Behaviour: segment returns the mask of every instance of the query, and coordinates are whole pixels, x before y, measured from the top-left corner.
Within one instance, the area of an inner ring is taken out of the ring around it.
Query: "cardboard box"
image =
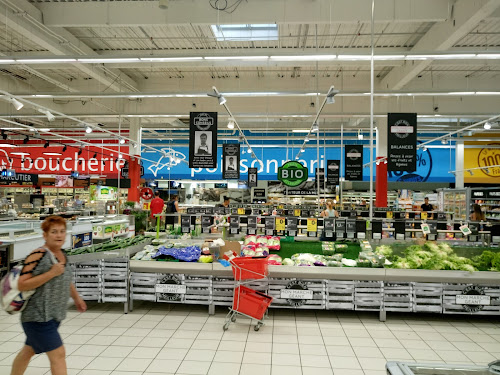
[[[220,247],[220,254],[222,254],[226,252],[227,251],[234,251],[236,254],[236,256],[240,256],[241,254],[241,244],[237,241],[231,241],[225,240],[225,245]]]

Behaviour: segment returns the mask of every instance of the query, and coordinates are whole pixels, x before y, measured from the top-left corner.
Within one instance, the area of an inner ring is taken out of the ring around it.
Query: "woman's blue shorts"
[[[32,347],[36,354],[52,351],[63,345],[62,340],[59,334],[58,329],[60,322],[53,320],[46,322],[25,322],[21,324],[27,337],[26,341],[26,345]]]

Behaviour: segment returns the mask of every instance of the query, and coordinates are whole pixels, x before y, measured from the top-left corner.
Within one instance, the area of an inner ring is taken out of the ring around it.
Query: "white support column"
[[[455,177],[455,187],[458,188],[464,188],[464,170],[463,172],[464,166],[464,142],[463,140],[461,141],[457,141],[455,147],[455,168],[456,172]]]
[[[129,151],[130,155],[134,155],[141,156],[141,149],[140,145],[142,140],[141,119],[142,118],[131,118],[130,121],[130,127],[129,138],[138,146],[134,148],[132,143],[130,143],[129,147]]]

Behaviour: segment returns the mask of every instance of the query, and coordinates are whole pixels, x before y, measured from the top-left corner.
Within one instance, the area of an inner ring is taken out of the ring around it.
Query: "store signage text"
[[[417,113],[388,113],[388,128],[389,130],[387,134],[388,154],[388,171],[399,171],[412,172],[417,169],[417,155],[416,151],[417,139]]]
[[[282,166],[278,168],[278,180],[282,182],[285,186],[295,187],[301,184],[308,179],[308,172],[307,168],[303,166],[303,165],[296,161],[289,161]]]
[[[455,303],[463,306],[464,310],[468,312],[477,312],[483,309],[485,305],[491,305],[491,300],[490,296],[485,295],[483,288],[476,286],[472,285],[463,289],[462,294],[460,295],[456,295],[456,299]]]
[[[181,300],[183,294],[186,294],[186,286],[182,285],[181,281],[178,276],[172,275],[167,275],[163,277],[159,283],[155,285],[155,291],[158,295],[158,301],[177,301]]]
[[[308,289],[308,284],[301,280],[294,280],[289,282],[285,288],[281,290],[281,298],[284,298],[290,306],[297,307],[301,306],[305,304],[307,300],[313,300],[313,291]]]

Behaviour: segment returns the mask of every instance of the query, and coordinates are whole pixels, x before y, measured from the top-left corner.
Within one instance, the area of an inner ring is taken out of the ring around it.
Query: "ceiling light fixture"
[[[326,97],[326,104],[331,104],[335,103],[335,101],[334,96],[339,93],[339,90],[334,89],[334,86],[332,85],[329,90]]]
[[[310,141],[309,136],[310,135],[307,135],[304,140],[305,142],[309,142]]]
[[[232,118],[231,117],[228,121],[227,128],[230,129],[234,129],[235,123],[234,119]]]
[[[318,132],[319,130],[319,126],[317,122],[314,122],[311,129],[312,132]]]
[[[489,130],[490,130],[492,126],[491,123],[487,122],[484,124],[484,129]]]
[[[364,139],[364,135],[360,132],[358,132],[358,140],[363,140]]]
[[[120,144],[125,144],[125,139],[124,138],[120,138],[119,141]]]
[[[24,107],[24,104],[20,102],[20,101],[15,98],[10,98],[9,101],[14,107],[17,111],[18,111]]]
[[[225,104],[227,100],[226,100],[224,96],[217,91],[215,87],[212,87],[213,91],[212,93],[207,93],[207,95],[211,97],[215,97],[218,99],[219,103],[219,105],[221,105]]]
[[[444,146],[445,145],[448,143],[446,139],[442,139],[441,142]]]
[[[472,176],[474,175],[472,170],[468,170],[468,171],[471,177]]]
[[[88,126],[86,126],[85,130],[87,134],[92,133],[93,130],[92,127]]]
[[[427,151],[427,147],[425,146],[423,146],[422,149],[423,152],[426,152]]]
[[[53,122],[55,120],[55,116],[48,110],[40,108],[38,108],[37,111],[45,115],[47,118],[49,122]]]
[[[300,153],[306,152],[305,151],[302,147],[300,150]]]

